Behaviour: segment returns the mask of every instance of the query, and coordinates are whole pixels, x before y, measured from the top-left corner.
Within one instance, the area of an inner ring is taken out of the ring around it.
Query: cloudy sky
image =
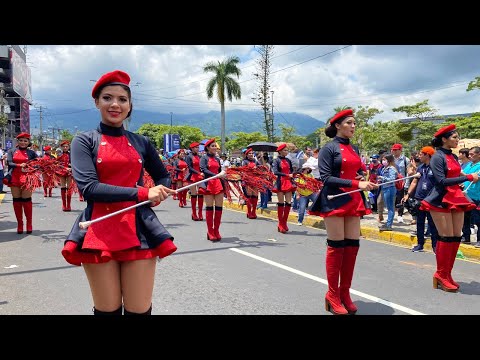
[[[340,106],[370,106],[384,111],[375,120],[388,120],[406,117],[403,113],[393,113],[390,109],[404,105],[412,105],[427,99],[430,105],[444,115],[480,111],[480,90],[465,92],[469,82],[480,75],[480,45],[275,45],[273,51],[270,80],[275,113],[301,112],[323,121],[333,115],[334,108]],[[134,109],[167,113],[187,113],[219,111],[220,107],[216,97],[208,100],[205,91],[207,83],[212,74],[203,72],[203,66],[210,61],[221,61],[232,55],[238,56],[241,60],[239,67],[242,73],[238,80],[242,90],[242,99],[226,103],[226,109],[259,110],[259,106],[251,100],[259,86],[253,74],[258,71],[257,61],[259,57],[254,45],[105,45],[27,45],[27,63],[31,69],[33,103],[47,107],[49,115],[60,114],[64,108],[83,110],[95,108],[90,93],[96,79],[106,72],[119,69],[130,73],[133,95]]]

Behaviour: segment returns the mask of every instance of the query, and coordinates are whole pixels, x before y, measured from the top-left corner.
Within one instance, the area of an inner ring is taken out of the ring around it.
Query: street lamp
[[[170,133],[172,131],[173,121],[173,112],[170,112],[171,118],[171,122]]]

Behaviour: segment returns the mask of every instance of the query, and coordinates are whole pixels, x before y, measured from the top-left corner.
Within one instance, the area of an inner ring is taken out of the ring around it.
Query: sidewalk
[[[361,236],[367,239],[375,240],[403,245],[410,248],[417,244],[417,240],[416,236],[410,233],[416,230],[416,225],[409,225],[412,220],[411,215],[406,211],[403,216],[404,224],[396,222],[397,217],[396,213],[393,224],[393,231],[387,231],[381,232],[377,229],[380,224],[377,220],[377,214],[365,215],[361,221]],[[460,244],[459,250],[467,260],[480,261],[480,249],[472,245]],[[269,202],[267,209],[257,209],[257,215],[275,219],[277,219],[277,214],[276,207],[277,199],[275,193],[272,196],[272,202]],[[322,218],[317,216],[305,215],[302,226],[308,226],[321,229],[325,229],[324,223]],[[245,207],[239,203],[238,199],[233,199],[232,204],[224,200],[224,207],[242,211],[246,211]],[[289,215],[288,221],[297,227],[298,214],[292,210]],[[425,251],[432,251],[430,238],[427,237],[424,246]],[[477,235],[472,234],[471,239],[475,245]],[[386,212],[383,217],[386,221]]]

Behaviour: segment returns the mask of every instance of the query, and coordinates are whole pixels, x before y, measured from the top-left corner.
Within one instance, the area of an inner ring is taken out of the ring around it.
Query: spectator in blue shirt
[[[470,243],[471,231],[471,227],[476,224],[478,229],[480,226],[480,211],[477,209],[480,204],[480,184],[478,183],[471,184],[470,180],[463,183],[464,189],[468,189],[466,194],[477,206],[477,208],[470,211],[466,211],[464,214],[464,223],[462,231],[463,235],[463,243]],[[470,161],[463,168],[463,173],[466,174],[480,173],[480,147],[476,146],[470,149],[468,154]],[[477,240],[476,247],[480,247],[480,243],[478,240],[479,237],[477,233]]]
[[[422,148],[419,155],[420,161],[422,164],[416,171],[422,176],[419,178],[413,178],[405,196],[402,200],[403,204],[411,197],[415,199],[414,204],[417,216],[416,225],[417,244],[412,249],[413,252],[423,252],[424,248],[425,238],[424,234],[425,228],[425,221],[427,218],[430,230],[433,250],[435,253],[436,244],[438,237],[438,233],[432,218],[429,212],[419,209],[420,203],[430,192],[433,187],[435,182],[433,173],[430,167],[430,160],[435,151],[430,145]]]

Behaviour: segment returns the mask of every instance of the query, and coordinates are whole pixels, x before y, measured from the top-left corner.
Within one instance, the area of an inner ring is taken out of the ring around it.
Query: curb
[[[401,245],[410,248],[417,244],[417,240],[416,236],[397,231],[380,232],[378,228],[374,228],[366,226],[361,226],[361,235],[367,239],[374,240]],[[477,248],[472,245],[460,244],[459,250],[460,250],[466,259],[480,262],[480,248]],[[320,229],[325,230],[324,222],[322,218],[318,217],[305,217],[303,223],[304,225]],[[257,215],[274,219],[277,219],[277,211],[268,209],[257,209]],[[224,201],[223,207],[244,212],[245,211],[244,206],[233,202]],[[297,222],[297,213],[290,213],[287,221],[295,223]],[[423,249],[432,252],[431,242],[427,238]]]

